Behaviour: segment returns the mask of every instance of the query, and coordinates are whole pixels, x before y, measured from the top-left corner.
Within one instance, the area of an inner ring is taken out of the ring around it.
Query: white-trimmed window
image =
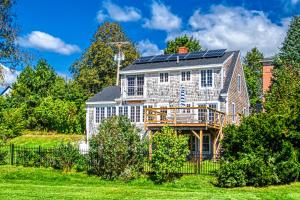
[[[127,117],[128,117],[128,106],[124,106],[123,111],[123,115]]]
[[[139,76],[133,75],[135,76],[127,76],[127,95],[130,96],[143,96],[144,92],[144,76],[142,75],[137,75]]]
[[[112,107],[112,116],[116,116],[116,107]]]
[[[182,71],[181,74],[181,81],[190,81],[191,79],[191,72],[189,71]]]
[[[232,103],[232,122],[235,122],[236,118],[236,112],[235,103]]]
[[[169,73],[160,73],[160,83],[169,82]]]
[[[211,70],[201,70],[200,73],[201,77],[200,82],[202,88],[209,87],[213,87],[213,71]]]
[[[95,119],[95,123],[100,123],[100,107],[96,107]]]
[[[238,92],[241,92],[241,76],[242,75],[238,74],[237,79],[237,86]]]
[[[135,106],[131,106],[130,109],[130,121],[133,122],[135,121]]]
[[[123,107],[121,106],[119,106],[118,110],[119,116],[123,116],[124,115],[123,111]]]

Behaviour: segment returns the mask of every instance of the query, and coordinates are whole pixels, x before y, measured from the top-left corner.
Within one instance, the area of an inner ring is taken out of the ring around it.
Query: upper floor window
[[[212,70],[201,70],[201,87],[212,87],[213,85],[213,77]]]
[[[127,79],[127,92],[128,96],[143,96],[144,92],[144,76],[140,75],[136,76],[137,75],[133,76],[128,76]]]
[[[237,78],[237,88],[240,93],[241,91],[241,75],[239,74]]]
[[[181,81],[190,81],[191,79],[191,72],[189,71],[184,71],[182,72],[181,73]]]
[[[170,81],[169,80],[169,73],[160,73],[160,81],[161,83],[166,82]]]

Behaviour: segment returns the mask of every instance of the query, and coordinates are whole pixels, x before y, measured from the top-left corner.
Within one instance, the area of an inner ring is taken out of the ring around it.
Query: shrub
[[[138,175],[142,168],[142,162],[143,158],[142,153],[142,143],[139,136],[138,129],[130,122],[128,118],[124,117],[115,116],[110,118],[109,118],[102,122],[99,128],[99,133],[93,136],[90,141],[89,160],[91,167],[90,172],[95,174],[105,179],[110,179],[110,180],[122,177],[124,179],[130,179],[134,178]]]
[[[156,183],[160,183],[172,180],[175,176],[174,175],[184,164],[189,151],[188,144],[188,140],[186,136],[180,135],[177,136],[175,131],[169,127],[164,127],[160,132],[156,132],[153,137],[152,146],[153,144],[153,150],[151,162],[151,166],[154,171],[154,175],[153,178]]]
[[[81,157],[80,153],[78,148],[70,143],[64,144],[65,143],[61,143],[58,148],[55,148],[53,152],[52,163],[52,167],[56,168],[57,169],[61,169],[65,172],[69,172],[74,167],[76,163]]]
[[[0,165],[4,165],[7,164],[7,160],[6,159],[8,155],[8,153],[7,149],[3,148],[2,149],[0,145]]]

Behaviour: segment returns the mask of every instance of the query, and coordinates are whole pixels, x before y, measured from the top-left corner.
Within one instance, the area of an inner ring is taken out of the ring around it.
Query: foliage
[[[161,131],[154,134],[152,143],[153,147],[152,157],[151,162],[151,166],[154,171],[154,178],[157,183],[160,183],[172,180],[174,177],[174,173],[184,165],[187,156],[189,152],[188,141],[186,137],[182,135],[177,136],[175,131],[169,127],[164,127]]]
[[[0,139],[4,140],[5,141],[10,138],[12,138],[20,135],[22,130],[25,128],[26,124],[26,122],[23,116],[23,112],[21,108],[10,108],[1,112],[0,115],[1,122],[0,123]]]
[[[177,37],[173,40],[169,40],[167,43],[167,46],[165,50],[164,49],[164,54],[169,54],[178,53],[178,48],[181,47],[187,47],[190,53],[191,52],[201,51],[202,49],[200,42],[192,37],[186,36],[188,35],[184,35],[182,36]]]
[[[52,162],[51,166],[57,169],[61,169],[65,172],[69,172],[76,164],[78,160],[82,159],[78,148],[70,143],[64,144],[62,143],[61,145],[54,149],[53,153]]]
[[[102,122],[99,128],[99,133],[93,136],[90,142],[90,146],[89,157],[91,165],[91,172],[105,179],[117,179],[115,178],[131,179],[136,177],[140,171],[143,165],[142,149],[142,145],[137,128],[130,122],[128,118],[123,117],[113,116],[115,117],[109,118]]]
[[[249,95],[250,103],[250,108],[251,112],[255,112],[256,111],[257,105],[262,103],[261,99],[263,94],[262,91],[262,78],[261,80],[262,74],[262,64],[261,60],[263,59],[263,55],[256,47],[251,50],[251,51],[247,52],[247,53],[244,59],[244,66],[243,66]]]
[[[122,46],[122,51],[125,55],[125,59],[122,63],[122,69],[130,64],[139,56],[135,47],[130,41],[127,37],[123,31],[121,26],[116,23],[105,22],[101,25],[93,36],[92,43],[88,49],[83,53],[82,57],[73,64],[71,68],[74,78],[84,89],[86,91],[86,95],[89,96],[94,94],[98,92],[103,88],[114,84],[116,80],[116,74],[117,66],[113,59],[114,55],[118,52],[118,48],[114,45],[109,43],[114,42],[126,41],[131,44]]]
[[[0,145],[0,165],[4,165],[7,164],[6,159],[8,155],[8,153],[7,149],[6,149],[2,147],[1,148],[1,143]]]
[[[0,62],[3,63],[7,63],[11,65],[15,65],[19,59],[19,57],[20,57],[18,48],[16,44],[17,32],[16,20],[16,16],[12,9],[15,4],[15,0],[0,0]],[[0,84],[2,80],[2,75],[0,77]],[[1,66],[0,67],[0,74],[1,75]]]

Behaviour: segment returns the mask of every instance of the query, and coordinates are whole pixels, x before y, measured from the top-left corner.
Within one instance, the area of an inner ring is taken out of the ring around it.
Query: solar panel
[[[149,62],[159,62],[166,61],[166,59],[171,55],[158,55],[149,60]]]
[[[145,57],[141,57],[134,62],[134,64],[140,64],[148,62],[148,61],[154,57],[155,56],[147,56]]]
[[[216,50],[210,50],[203,56],[204,58],[219,57],[223,56],[226,50],[227,49],[220,49]]]
[[[167,59],[167,61],[172,61],[177,60],[177,56],[179,59],[179,60],[183,60],[184,58],[187,54],[174,54],[170,55]]]
[[[198,52],[194,52],[190,53],[187,55],[186,56],[184,59],[193,59],[202,58],[203,56],[207,51],[202,51]]]

